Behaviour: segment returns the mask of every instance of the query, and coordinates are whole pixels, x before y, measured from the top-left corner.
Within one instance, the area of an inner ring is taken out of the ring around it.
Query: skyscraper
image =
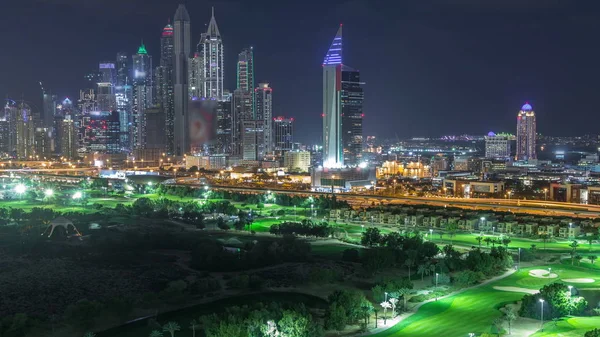
[[[536,130],[536,117],[531,105],[527,103],[525,103],[519,112],[517,118],[517,139],[516,160],[530,160],[537,159],[536,152],[536,139],[537,135]]]
[[[491,158],[506,159],[510,157],[511,151],[510,144],[510,140],[509,136],[505,135],[498,135],[493,132],[489,132],[485,139],[485,158]]]
[[[242,133],[241,131],[243,146],[243,159],[255,161],[256,160],[262,160],[265,154],[264,149],[264,128],[262,120],[243,120],[242,123]]]
[[[144,44],[142,43],[139,48],[137,54],[133,56],[133,68],[134,72],[133,81],[134,86],[133,95],[133,122],[132,124],[133,138],[132,144],[134,149],[140,149],[145,148],[145,109],[152,107],[153,102],[152,97],[152,58],[148,54]]]
[[[254,64],[253,47],[243,49],[238,56],[237,69],[236,73],[237,77],[237,84],[236,88],[241,90],[246,91],[252,92],[255,88],[254,75]],[[255,104],[255,98],[253,95],[253,105]],[[253,115],[255,115],[254,111],[255,107],[253,106]]]
[[[174,17],[174,100],[174,155],[182,155],[190,150],[189,130],[187,121],[188,97],[188,66],[190,54],[190,17],[184,5],[179,5]]]
[[[163,30],[161,38],[161,52],[160,65],[157,69],[157,101],[164,112],[165,120],[165,126],[164,143],[168,153],[174,153],[174,108],[173,77],[174,45],[174,29],[172,25],[168,24]]]
[[[206,33],[201,34],[201,38],[197,48],[201,59],[202,64],[200,76],[202,97],[207,98],[213,98],[221,101],[223,95],[224,67],[223,43],[216,21],[213,7],[211,19]]]
[[[64,119],[61,126],[61,154],[65,157],[71,159],[77,158],[77,137],[75,125],[72,115],[65,115]]]
[[[293,146],[293,126],[294,118],[285,118],[280,116],[280,117],[273,118],[274,142],[274,150],[284,152],[292,150]]]
[[[97,84],[97,94],[98,106],[101,111],[111,111],[116,109],[116,99],[114,89],[116,82],[116,76],[115,63],[108,62],[104,62],[99,64],[99,81]]]
[[[238,156],[243,154],[243,122],[256,119],[253,113],[253,91],[245,91],[241,89],[236,89],[233,94],[232,107],[232,120],[231,124],[232,130],[232,154]]]
[[[132,75],[131,65],[129,55],[124,52],[119,52],[117,56],[116,68],[117,78],[115,90],[115,97],[117,110],[119,113],[121,132],[120,138],[121,142],[121,147],[126,151],[131,150],[131,133],[130,129],[133,124],[132,113],[133,98]]]
[[[341,25],[325,57],[323,64],[323,149],[323,166],[329,168],[342,167],[344,163],[343,151],[341,134],[342,134],[341,90],[342,85],[341,81],[342,77],[342,27]]]
[[[362,85],[360,81],[360,75],[359,71],[344,65],[342,66],[341,93],[342,127],[342,140],[344,156],[344,164],[352,166],[360,164],[363,145],[363,101],[364,97]]]
[[[260,83],[256,89],[254,94],[256,102],[256,119],[263,122],[264,138],[263,144],[265,153],[270,153],[274,151],[273,136],[273,131],[272,127],[273,123],[272,116],[272,88],[270,88],[268,83]]]
[[[18,159],[32,159],[35,154],[35,124],[33,111],[27,103],[22,102],[17,106],[16,123],[16,155]]]

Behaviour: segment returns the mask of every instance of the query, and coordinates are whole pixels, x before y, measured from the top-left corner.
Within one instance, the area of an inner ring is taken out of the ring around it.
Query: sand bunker
[[[494,286],[493,288],[497,290],[511,292],[518,292],[531,294],[535,294],[539,293],[539,290],[530,289],[517,287],[507,286]]]
[[[577,278],[573,279],[562,279],[562,281],[572,283],[594,283],[595,281],[594,279],[588,278]]]
[[[529,273],[530,276],[538,278],[557,278],[558,276],[557,274],[548,272],[547,270],[535,269],[537,270],[531,270]]]

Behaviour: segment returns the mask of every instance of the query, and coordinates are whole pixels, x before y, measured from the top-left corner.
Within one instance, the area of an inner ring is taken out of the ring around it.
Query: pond
[[[161,324],[171,321],[176,321],[181,326],[181,330],[175,335],[178,337],[192,337],[192,332],[189,328],[191,319],[198,319],[200,316],[224,311],[227,307],[238,306],[262,302],[267,303],[275,302],[279,303],[288,304],[304,303],[307,307],[314,308],[327,308],[327,302],[320,298],[313,296],[304,294],[287,292],[266,292],[264,293],[244,295],[216,300],[212,302],[198,305],[158,315],[158,322]],[[148,319],[133,322],[98,333],[96,337],[147,337],[153,329],[148,324]]]

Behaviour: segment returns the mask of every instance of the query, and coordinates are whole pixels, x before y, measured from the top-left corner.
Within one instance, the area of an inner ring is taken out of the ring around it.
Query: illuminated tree
[[[170,321],[172,322],[169,322],[162,327],[163,332],[167,332],[170,333],[171,337],[173,337],[175,336],[175,332],[180,331],[181,328],[180,327],[178,323],[174,322]]]

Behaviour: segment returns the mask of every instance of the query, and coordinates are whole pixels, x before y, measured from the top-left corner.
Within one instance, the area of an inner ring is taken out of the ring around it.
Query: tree
[[[414,263],[414,260],[410,258],[407,258],[405,261],[404,265],[408,268],[408,277],[410,281],[411,275],[411,268]]]
[[[578,255],[575,256],[575,260],[577,261],[578,265],[579,266],[581,262],[581,261],[583,258],[582,256],[578,254]]]
[[[570,313],[577,316],[583,313],[587,308],[587,301],[582,297],[570,297],[567,285],[560,283],[551,283],[542,288],[539,293],[531,295],[524,295],[521,307],[519,311],[519,315],[525,317],[540,319],[540,305],[539,300],[543,298],[545,302],[543,307],[544,311],[544,317],[549,320],[553,318],[565,316]]]
[[[575,239],[569,246],[571,247],[571,251],[570,253],[571,255],[572,265],[574,264],[574,260],[576,255],[577,248],[579,245],[577,241]]]
[[[531,244],[531,245],[530,249],[532,253],[535,253],[537,249],[537,245],[535,244]]]
[[[84,334],[83,337],[96,337],[96,334],[92,332],[88,332]]]
[[[478,242],[479,246],[480,249],[481,247],[481,243],[483,239],[483,238],[482,236],[478,236],[477,238],[476,236],[476,241]]]
[[[196,335],[196,328],[198,325],[197,321],[194,318],[190,323],[190,328],[193,332],[193,337],[197,336]]]
[[[412,289],[406,288],[400,288],[398,291],[399,296],[402,296],[403,298],[403,309],[406,310],[407,308],[408,294],[409,296],[412,292]]]
[[[490,247],[489,246],[489,245],[492,241],[493,240],[489,237],[487,237],[482,241],[486,242],[486,246]]]
[[[588,236],[586,238],[589,244],[589,250],[591,253],[592,247],[592,245],[593,241],[598,239],[598,235],[596,234]]]
[[[585,337],[600,337],[600,329],[592,329],[594,330],[587,331],[584,336]]]
[[[449,237],[450,235],[451,244],[452,246],[453,241],[454,240],[452,240],[458,229],[458,224],[453,222],[454,223],[449,223],[446,227]]]
[[[597,258],[598,257],[594,255],[590,255],[589,257],[588,255],[588,258],[592,264],[593,266],[595,262],[595,261]]]
[[[546,243],[548,240],[549,236],[547,234],[543,234],[539,236],[541,237],[540,238],[542,239],[543,243],[543,249],[546,250]]]
[[[362,234],[361,243],[363,245],[372,247],[380,244],[382,239],[382,237],[379,229],[375,227],[370,227]]]
[[[339,306],[337,302],[333,302],[330,306],[328,312],[328,316],[326,320],[326,324],[327,328],[332,330],[339,331],[343,330],[345,328],[347,321],[346,311],[340,304]]]
[[[177,322],[170,321],[162,327],[163,332],[167,332],[170,333],[171,337],[173,337],[175,336],[175,332],[180,331],[181,328]]]
[[[507,246],[511,243],[511,239],[506,237],[502,239],[502,244],[507,248],[509,247]]]
[[[429,270],[428,266],[424,264],[419,264],[418,267],[417,273],[420,274],[421,274],[422,280],[422,281],[424,280],[424,276],[425,274],[429,275]]]
[[[391,304],[389,302],[385,301],[381,303],[380,302],[380,306],[384,309],[384,324],[385,324],[387,317],[386,315],[388,307],[389,308],[391,308]]]
[[[511,333],[512,322],[513,322],[516,320],[517,316],[513,306],[507,306],[506,308],[505,315],[504,317],[508,325],[509,333],[510,335]]]
[[[392,310],[392,318],[395,318],[397,303],[398,303],[398,299],[396,298],[390,298],[388,302],[390,303]]]
[[[501,332],[503,329],[504,319],[501,317],[497,317],[492,323],[493,328],[495,328],[491,331],[493,332],[495,331],[500,337]]]
[[[279,330],[281,335],[287,337],[310,337],[310,321],[307,316],[295,311],[285,310],[281,319],[278,323]]]
[[[162,332],[157,330],[153,330],[150,334],[149,337],[162,337],[164,336]]]

